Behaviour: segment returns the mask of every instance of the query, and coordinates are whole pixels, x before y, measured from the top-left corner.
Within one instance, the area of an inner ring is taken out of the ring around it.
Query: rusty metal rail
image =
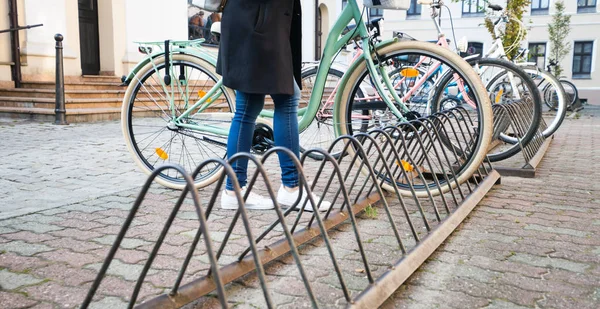
[[[175,169],[184,175],[188,184],[173,207],[140,274],[129,302],[129,308],[178,308],[207,296],[216,289],[220,307],[229,307],[227,285],[244,276],[255,274],[259,280],[265,307],[276,308],[265,272],[265,264],[291,254],[304,287],[307,301],[314,309],[323,306],[327,300],[318,298],[305,271],[315,265],[303,262],[299,252],[300,245],[320,240],[327,251],[327,257],[322,260],[334,274],[346,307],[374,308],[384,301],[421,265],[461,222],[499,179],[500,175],[486,161],[467,181],[460,183],[458,179],[465,170],[464,162],[468,161],[470,150],[476,138],[471,117],[465,108],[456,108],[429,117],[352,136],[341,136],[334,141],[329,150],[341,145],[343,150],[337,159],[324,150],[314,149],[305,152],[299,160],[288,149],[276,147],[269,150],[259,159],[244,153],[233,156],[229,162],[246,158],[254,165],[255,169],[244,196],[234,180],[239,209],[235,212],[219,247],[213,243],[209,218],[215,211],[215,205],[226,176],[236,177],[228,162],[218,159],[209,160],[199,165],[191,177],[179,166],[166,165],[161,167],[150,176],[131,210],[81,308],[88,308],[100,286],[154,178],[160,170]],[[198,229],[169,292],[141,303],[137,300],[141,289],[163,242],[187,195],[191,195],[198,220]],[[265,165],[274,155],[285,155],[291,158],[299,172],[301,195],[306,194],[307,200],[299,198],[293,206],[285,210],[279,205]],[[363,235],[372,231],[356,216],[367,209],[375,207],[381,210],[379,232],[390,236],[398,253],[389,263],[389,269],[382,271],[371,262],[374,257]],[[359,255],[358,259],[365,276],[365,288],[355,297],[348,283],[348,273],[336,252],[332,228],[343,224],[350,226],[351,233],[347,232]],[[264,183],[266,191],[275,204],[275,209],[266,211],[276,214],[275,220],[257,235],[243,203],[260,179]],[[226,171],[216,184],[215,190],[205,196],[209,203],[200,204],[200,194],[193,187],[192,178],[208,164],[220,164]],[[231,244],[230,238],[241,218],[247,242],[245,249],[236,251],[237,260],[225,265],[218,264],[223,253]],[[184,284],[183,279],[198,246],[202,247],[210,265],[205,273]],[[308,165],[307,154],[317,151],[323,158],[310,182],[305,171]],[[317,209],[325,199],[332,202],[333,207],[323,213],[304,211]],[[318,201],[314,199],[313,192],[318,192],[321,197]]]
[[[494,164],[495,169],[503,176],[514,176],[526,178],[531,178],[535,177],[536,168],[545,154],[554,136],[544,137],[543,132],[547,127],[547,125],[542,117],[539,126],[532,139],[526,144],[522,144],[520,140],[517,142],[519,147],[522,159],[515,163],[515,160],[505,159]],[[531,107],[526,104],[513,104],[493,105],[495,124],[495,130],[497,137],[491,148],[498,147],[502,144],[507,142],[505,138],[504,141],[500,135],[505,129],[510,128],[520,136],[524,135],[531,118]],[[521,165],[517,168],[515,164]]]

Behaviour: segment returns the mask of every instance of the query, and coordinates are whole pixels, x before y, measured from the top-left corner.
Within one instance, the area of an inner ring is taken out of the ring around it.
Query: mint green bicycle
[[[128,148],[139,167],[148,174],[163,163],[177,163],[191,172],[203,159],[226,156],[226,141],[235,106],[235,92],[224,86],[215,71],[216,55],[200,47],[200,41],[140,42],[140,51],[147,55],[123,81],[128,85],[122,104],[122,129]],[[365,25],[361,11],[355,0],[350,0],[329,34],[309,98],[305,104],[301,104],[298,114],[300,133],[314,126],[322,102],[325,86],[334,56],[349,43],[359,42],[363,50],[362,56],[352,63],[339,82],[332,110],[334,130],[337,136],[367,131],[411,120],[420,117],[409,109],[390,80],[389,74],[405,64],[397,59],[421,59],[425,63],[442,65],[445,71],[452,72],[471,90],[476,107],[472,109],[476,139],[467,145],[461,145],[466,149],[464,159],[451,168],[456,169],[455,178],[436,189],[432,184],[423,183],[413,186],[423,195],[427,195],[426,188],[433,194],[439,194],[468,179],[477,169],[485,158],[492,135],[492,110],[484,85],[468,63],[452,52],[434,44],[423,42],[390,40],[378,42]],[[255,134],[259,146],[268,148],[269,120],[273,118],[273,110],[264,109],[261,113]],[[222,168],[215,164],[204,169],[195,179],[196,187],[202,187],[211,184],[221,176]],[[178,172],[166,171],[157,178],[157,182],[170,188],[181,189],[186,184]],[[377,93],[378,102],[364,101],[364,91]],[[357,25],[351,31],[347,27],[353,22]],[[412,194],[407,186],[402,193]],[[399,8],[398,4],[393,2],[392,7]],[[409,68],[406,74],[412,74]]]

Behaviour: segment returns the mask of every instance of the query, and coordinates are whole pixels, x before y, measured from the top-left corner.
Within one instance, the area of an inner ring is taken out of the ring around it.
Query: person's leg
[[[295,90],[293,95],[271,95],[274,101],[275,107],[274,124],[275,140],[275,144],[290,149],[296,157],[299,157],[299,137],[297,109],[301,93],[299,88],[294,82]],[[278,153],[282,175],[282,186],[278,193],[278,201],[281,205],[290,207],[298,200],[299,190],[299,177],[297,169],[290,157],[282,153]],[[327,201],[323,201],[318,208],[321,211],[325,211],[331,207],[331,203]],[[306,203],[305,210],[312,211],[317,208],[312,206],[310,203]],[[301,208],[307,196],[308,195],[304,194],[301,201],[296,207]],[[320,199],[319,196],[313,194],[313,198],[317,204]]]
[[[275,145],[284,147],[290,149],[299,158],[299,143],[298,120],[297,110],[301,93],[298,85],[294,83],[294,95],[285,95],[281,94],[275,95],[270,95],[273,99],[275,107],[274,118],[274,129]],[[290,188],[296,188],[298,185],[298,172],[291,158],[286,154],[279,152],[278,154],[282,175],[282,182],[285,187]]]
[[[229,132],[227,146],[227,159],[239,152],[250,152],[252,141],[256,120],[264,104],[265,95],[244,93],[236,90],[236,109]],[[238,182],[241,187],[246,186],[248,159],[239,159],[232,163],[232,165],[238,179]],[[227,176],[226,186],[226,190],[233,191],[233,183]]]

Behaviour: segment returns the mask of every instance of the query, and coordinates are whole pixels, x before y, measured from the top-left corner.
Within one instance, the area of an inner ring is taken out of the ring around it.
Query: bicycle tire
[[[502,161],[513,156],[521,151],[521,146],[524,147],[533,139],[538,129],[541,119],[541,100],[539,92],[532,79],[520,68],[514,64],[505,60],[492,58],[482,58],[478,59],[470,59],[466,61],[472,66],[494,66],[503,68],[504,73],[497,74],[490,80],[486,84],[485,88],[488,93],[491,89],[490,88],[496,84],[500,78],[504,77],[507,73],[506,72],[510,71],[518,76],[523,82],[532,98],[533,107],[531,120],[528,124],[527,129],[525,134],[517,140],[510,146],[502,151],[497,153],[488,154],[488,159],[492,162]],[[446,88],[442,86],[436,88],[432,102],[432,111],[438,111],[440,99],[443,97],[442,93]],[[451,74],[444,74],[440,80],[439,85],[447,85],[452,79]],[[503,132],[494,132],[494,136],[499,136]]]
[[[562,85],[558,79],[547,72],[540,70],[536,67],[524,66],[523,68],[528,75],[533,76],[537,76],[542,77],[537,90],[543,83],[547,83],[543,88],[544,101],[548,107],[549,99],[556,103],[550,103],[556,111],[556,113],[552,119],[552,120],[543,131],[542,135],[547,138],[553,135],[558,129],[562,123],[566,115],[567,107],[567,96]],[[537,81],[536,77],[535,81]]]
[[[344,72],[330,67],[324,88],[324,92],[320,101],[319,112],[323,110],[331,112],[331,115],[323,115],[317,114],[306,128],[301,128],[300,133],[300,152],[303,153],[312,148],[318,148],[327,149],[336,138],[333,121],[333,104],[325,109],[323,105],[336,88],[343,76]],[[315,81],[318,71],[318,67],[311,67],[301,72],[302,84],[302,93],[298,107],[306,107],[309,103]],[[323,155],[316,152],[309,152],[308,157],[317,160],[323,160]],[[334,149],[330,154],[337,159],[342,149]]]
[[[578,90],[576,86],[571,82],[567,80],[561,79],[560,82],[562,85],[565,92],[566,93],[568,102],[567,109],[570,109],[573,104],[577,101],[578,97]]]
[[[172,54],[171,82],[173,86],[169,94],[168,87],[162,87],[162,79],[164,75],[165,57],[156,58],[138,71],[126,90],[123,100],[121,118],[122,132],[129,151],[137,165],[147,174],[163,163],[176,163],[184,167],[191,174],[200,162],[209,157],[226,157],[226,136],[212,136],[176,125],[173,121],[172,112],[181,114],[188,106],[189,101],[197,100],[206,93],[219,78],[213,65],[200,58],[183,54]],[[233,116],[235,95],[231,88],[221,87],[222,94],[213,101],[210,113],[206,110],[184,118],[186,124],[205,123],[227,126],[224,122]],[[193,180],[197,189],[206,186],[219,179],[223,170],[222,166],[215,164],[209,166]],[[167,170],[155,177],[156,182],[166,187],[182,190],[187,184],[179,173]],[[175,108],[171,108],[169,98],[173,98]],[[216,149],[218,144],[221,148]]]
[[[414,186],[414,193],[419,197],[426,197],[430,194],[435,196],[446,192],[471,178],[481,165],[486,156],[491,141],[493,118],[491,106],[489,99],[481,81],[471,66],[456,54],[448,50],[433,44],[415,41],[401,41],[377,48],[376,53],[382,61],[379,63],[384,63],[387,58],[402,54],[407,55],[426,55],[440,60],[463,77],[473,90],[481,107],[475,111],[478,117],[477,134],[468,157],[461,166],[457,168],[452,179],[441,183],[439,187],[431,183]],[[353,134],[352,119],[348,120],[349,114],[351,118],[353,97],[366,75],[370,75],[367,70],[365,60],[361,59],[357,65],[350,71],[346,73],[343,92],[335,104],[340,104],[336,114],[336,123],[338,123],[338,135]],[[397,185],[401,195],[413,196],[413,192],[407,185]],[[384,181],[383,188],[390,191],[394,190],[394,186]]]

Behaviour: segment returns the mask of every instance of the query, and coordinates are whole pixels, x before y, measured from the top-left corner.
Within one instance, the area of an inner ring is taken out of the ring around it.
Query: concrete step
[[[54,122],[55,116],[55,104],[47,99],[34,99],[35,102],[3,101],[0,98],[0,117],[9,118],[29,119],[37,121],[48,122]],[[115,120],[120,119],[121,110],[121,106],[120,102],[106,103],[102,108],[92,104],[99,104],[90,100],[87,102],[81,99],[76,102],[66,103],[66,111],[67,121],[71,123],[82,122],[89,122]],[[133,110],[138,117],[162,117],[163,111],[169,109],[166,105],[162,107],[150,103],[147,108]],[[215,103],[215,107],[207,109],[206,112],[224,112],[228,110],[221,105]],[[272,104],[266,104],[265,108],[273,108]],[[91,109],[90,106],[96,106]]]
[[[101,109],[97,108],[91,109],[77,109],[67,110],[66,115],[67,122],[72,123],[116,120],[120,119],[120,108],[105,108]],[[5,117],[19,119],[28,119],[36,121],[49,122],[54,122],[55,118],[54,109],[48,108],[12,108],[0,107],[0,117]]]
[[[114,76],[96,75],[83,75],[81,78],[82,81],[90,81],[107,82],[111,82],[120,83],[121,81],[121,77]]]
[[[54,98],[31,98],[9,97],[0,97],[0,106],[4,107],[27,108],[54,108],[56,103]],[[65,103],[67,109],[90,108],[119,108],[122,104],[122,98],[108,98],[74,99],[66,98]]]
[[[120,82],[108,82],[104,81],[100,82],[96,81],[91,82],[79,81],[70,81],[65,83],[65,90],[117,90],[124,89]],[[24,81],[22,84],[23,88],[32,89],[55,89],[55,83],[48,81]]]
[[[17,88],[0,88],[0,97],[29,98],[50,98],[54,99],[56,95],[54,89],[39,89]],[[120,90],[65,90],[65,99],[101,98],[118,98],[122,99],[125,93],[126,88],[122,86]]]

